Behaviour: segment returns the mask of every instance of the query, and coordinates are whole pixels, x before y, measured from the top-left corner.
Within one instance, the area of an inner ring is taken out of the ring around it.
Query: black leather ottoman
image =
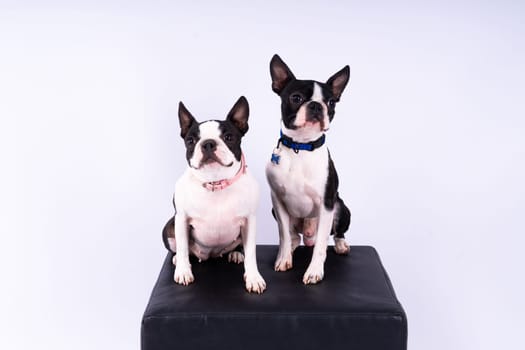
[[[294,254],[293,270],[285,272],[273,272],[273,265],[277,252],[277,246],[257,246],[257,256],[259,269],[267,283],[267,289],[263,295],[248,294],[244,288],[242,265],[228,263],[226,259],[213,259],[202,263],[192,260],[195,282],[187,287],[175,285],[170,253],[166,258],[142,320],[141,341],[143,350],[192,349],[246,349],[277,349],[377,349],[399,350],[407,348],[407,319],[402,307],[396,297],[389,279],[374,248],[365,246],[352,246],[349,256],[337,256],[329,246],[324,279],[320,284],[307,286],[302,283],[302,277],[310,260],[312,248],[298,247]]]

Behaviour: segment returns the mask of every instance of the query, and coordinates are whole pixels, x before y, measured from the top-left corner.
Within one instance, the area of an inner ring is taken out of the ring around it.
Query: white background
[[[176,116],[179,99],[200,119],[223,118],[241,93],[248,98],[251,108],[250,130],[243,144],[250,168],[262,187],[258,226],[258,243],[277,243],[277,229],[270,213],[269,191],[263,173],[279,132],[279,98],[271,92],[268,62],[278,52],[298,77],[324,80],[348,63],[351,67],[351,81],[341,100],[327,140],[341,179],[340,193],[352,209],[353,221],[348,237],[350,243],[376,246],[409,317],[409,349],[523,349],[524,299],[525,121],[525,8],[519,1],[310,2],[305,0],[294,2],[249,1],[177,3],[173,1],[93,1],[82,3],[0,1],[0,71],[1,233],[0,252],[1,286],[0,349],[139,349],[140,319],[165,254],[159,233],[172,212],[171,199],[174,183],[186,164]]]

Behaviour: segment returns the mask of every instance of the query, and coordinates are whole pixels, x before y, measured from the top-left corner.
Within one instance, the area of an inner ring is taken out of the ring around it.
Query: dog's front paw
[[[283,254],[279,253],[274,266],[275,271],[286,271],[292,268],[292,254],[290,252]]]
[[[228,254],[228,261],[231,262],[238,264],[242,263],[244,260],[244,254],[238,251],[233,251]]]
[[[303,277],[303,283],[306,284],[315,284],[319,282],[323,279],[324,275],[324,269],[323,264],[310,264],[310,265],[305,273]]]
[[[261,276],[259,272],[254,272],[256,273],[245,273],[244,276],[246,290],[251,293],[251,292],[261,294],[266,288],[266,283],[262,276]]]
[[[335,241],[334,249],[337,254],[341,255],[345,255],[349,253],[350,249],[349,245],[346,242],[344,238],[336,238]]]
[[[175,269],[174,277],[174,281],[179,284],[184,285],[188,285],[194,281],[194,277],[191,270],[191,265],[183,266],[182,264],[178,264]]]

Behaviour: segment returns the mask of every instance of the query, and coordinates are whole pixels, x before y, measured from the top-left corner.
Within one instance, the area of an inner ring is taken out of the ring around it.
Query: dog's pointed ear
[[[295,79],[295,77],[291,71],[281,58],[276,54],[272,58],[270,64],[270,70],[272,81],[272,89],[276,94],[280,95],[281,92],[285,87],[291,80]]]
[[[249,105],[247,99],[243,96],[241,96],[234,105],[228,114],[226,119],[234,124],[243,136],[248,130]]]
[[[178,113],[180,126],[181,130],[180,134],[183,139],[185,138],[189,130],[194,123],[197,123],[196,119],[192,116],[192,115],[186,108],[182,102],[179,102],[179,106]]]
[[[327,80],[326,84],[331,87],[333,93],[336,101],[339,101],[340,97],[348,82],[350,77],[350,68],[347,64],[345,67],[336,73],[331,77]]]

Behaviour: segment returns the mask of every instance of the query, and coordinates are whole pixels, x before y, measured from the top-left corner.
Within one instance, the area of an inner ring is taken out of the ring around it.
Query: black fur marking
[[[242,132],[230,121],[226,120],[224,121],[218,121],[222,139],[231,152],[234,154],[236,160],[240,162],[242,152],[241,147]]]
[[[162,234],[163,241],[165,248],[169,251],[171,251],[168,241],[168,237],[170,237],[170,231],[174,226],[174,217],[171,217],[165,225],[163,229]],[[171,252],[174,253],[176,252]]]
[[[327,112],[329,119],[330,123],[332,121],[335,115],[335,108],[337,100],[329,88],[322,87],[323,100],[327,102],[326,103],[327,108]],[[322,86],[325,84],[319,84]]]
[[[342,199],[338,196],[337,201],[338,212],[336,213],[337,217],[335,221],[335,226],[332,231],[332,233],[335,233],[335,238],[343,238],[345,237],[344,233],[348,230],[351,220],[351,213],[349,209],[345,204]]]
[[[339,196],[338,189],[339,182],[337,173],[330,155],[329,155],[328,173],[324,201],[325,207],[329,210],[335,210],[333,226],[331,232],[337,238],[345,238],[344,233],[348,230],[351,219],[351,212]]]
[[[280,96],[282,100],[281,107],[282,120],[287,129],[298,129],[294,124],[297,113],[303,104],[308,103],[311,99],[314,89],[314,81],[308,80],[298,80],[292,79],[281,92]],[[296,95],[301,97],[296,101]]]
[[[329,153],[328,172],[327,180],[325,189],[324,202],[325,208],[329,210],[333,210],[335,204],[338,197],[338,186],[339,182],[337,173],[331,157]]]
[[[165,225],[162,232],[163,244],[164,242],[165,248],[169,251],[171,251],[168,241],[168,237],[170,237],[170,231],[173,227],[173,237],[170,238],[174,238],[174,221],[175,215],[177,212],[175,204],[175,198],[173,195],[172,202],[174,209],[174,216],[170,218],[166,224]],[[171,252],[174,253],[176,252]]]
[[[194,123],[190,128],[186,134],[184,138],[185,145],[186,149],[186,158],[189,165],[190,163],[190,159],[193,157],[195,149],[196,144],[199,142],[200,138],[200,124],[202,124],[203,123],[196,124],[198,123]]]

